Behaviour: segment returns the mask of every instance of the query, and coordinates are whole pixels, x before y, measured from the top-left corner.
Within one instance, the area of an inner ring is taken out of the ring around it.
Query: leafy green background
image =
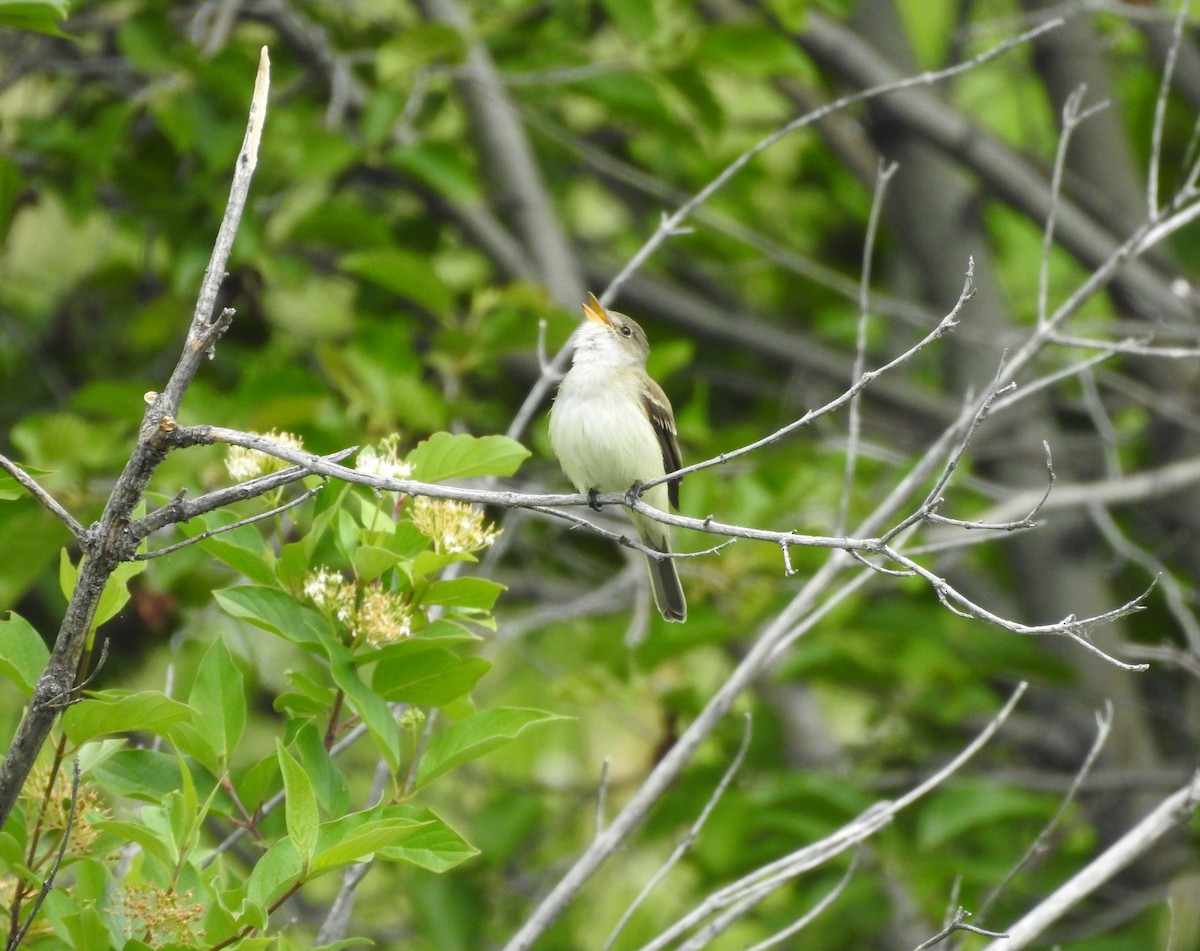
[[[677,0],[472,4],[469,38],[410,3],[94,1],[0,4],[0,450],[21,462],[86,525],[96,518],[133,442],[147,390],[160,389],[174,362],[224,206],[261,46],[271,49],[272,95],[260,162],[221,298],[238,316],[185,399],[180,422],[298,433],[318,453],[398,434],[417,478],[491,477],[518,489],[565,491],[539,412],[527,433],[528,461],[509,443],[458,445],[444,431],[491,437],[506,431],[538,374],[539,324],[551,353],[567,339],[576,316],[529,245],[461,79],[470,38],[487,46],[582,281],[597,293],[673,209],[768,132],[858,83],[811,40],[819,22],[844,28],[904,74],[957,62],[1017,33],[1033,3],[690,3]],[[502,943],[594,834],[601,770],[611,815],[826,556],[792,548],[796,577],[785,577],[779,549],[746,542],[682,565],[689,623],[671,627],[648,615],[640,564],[608,542],[539,518],[495,511],[502,538],[448,580],[388,500],[332,486],[294,515],[184,549],[129,579],[129,601],[100,629],[110,651],[89,699],[65,715],[61,727],[116,810],[101,844],[135,840],[165,870],[188,848],[220,841],[239,816],[218,778],[228,768],[245,797],[287,790],[286,807],[208,873],[188,865],[193,894],[224,894],[204,923],[214,937],[285,893],[301,873],[381,856],[360,888],[351,930],[387,947],[466,949]],[[977,910],[1053,814],[1094,736],[1093,711],[1113,699],[1116,735],[1048,845],[977,924],[1002,930],[1184,780],[1196,752],[1196,682],[1167,663],[1135,676],[1093,662],[1078,646],[1018,636],[948,614],[922,582],[880,577],[844,600],[786,652],[734,711],[752,714],[753,740],[738,776],[680,866],[637,913],[615,946],[637,948],[716,887],[836,829],[878,799],[898,796],[963,746],[1022,678],[1033,686],[1010,727],[968,768],[874,839],[841,898],[803,933],[806,948],[910,948],[937,931],[949,906]],[[900,159],[877,247],[868,366],[910,347],[952,303],[971,254],[985,288],[956,333],[869,390],[850,523],[869,512],[1035,318],[1042,226],[967,147],[933,147],[917,119],[879,106],[850,108],[787,138],[748,165],[648,261],[615,303],[643,321],[654,346],[650,368],[673,400],[688,461],[756,440],[837,394],[851,379],[864,236],[878,161]],[[1189,458],[1197,404],[1190,363],[1115,358],[982,429],[945,510],[969,518],[1017,489],[1044,485],[1043,438],[1064,484]],[[929,560],[997,612],[1035,623],[1112,608],[1166,570],[1193,605],[1195,499],[1188,490],[1112,514],[1150,563],[1113,548],[1078,509],[1054,516],[1043,532]],[[1101,15],[1072,21],[1073,39],[1102,67],[1088,100],[1111,99],[1098,140],[1076,140],[1068,194],[1119,240],[1141,221],[1118,193],[1142,194],[1167,16]],[[773,529],[832,532],[841,494],[847,421],[843,413],[735,463],[688,477],[683,512]],[[0,610],[0,721],[10,736],[64,608],[59,577],[78,556],[55,519],[6,481],[0,483]],[[641,828],[538,944],[539,949],[597,947],[704,806],[742,739],[741,719],[732,713]],[[1052,50],[1023,47],[937,88],[935,97],[975,135],[1049,180],[1063,87]],[[1070,915],[1042,945],[1095,950],[1164,946],[1173,893],[1177,949],[1196,936],[1195,829]],[[383,657],[352,655],[298,593],[302,573],[325,557],[457,611]],[[75,947],[121,946],[96,911],[112,866],[94,849],[44,914]],[[748,948],[806,912],[846,871],[845,857],[786,886],[711,947]],[[380,755],[401,778],[418,751],[421,724],[396,727],[385,700],[442,711],[404,802],[366,805]],[[228,483],[218,449],[176,452],[156,474],[152,504]],[[282,947],[311,947],[339,879],[313,876],[275,924]],[[1103,646],[1190,644],[1158,586],[1144,612],[1101,635]],[[1122,337],[1153,325],[1121,289],[1091,302],[1071,332]],[[1177,185],[1197,105],[1182,81],[1165,111],[1163,188]],[[335,761],[317,723],[340,691],[370,733]],[[1061,301],[1095,267],[1061,239],[1048,270],[1051,302]],[[1194,279],[1195,228],[1180,233],[1154,264],[1161,285]],[[1023,383],[1079,359],[1079,351],[1048,351]],[[28,829],[1,835],[9,868]],[[223,514],[182,528],[189,535],[233,519]]]

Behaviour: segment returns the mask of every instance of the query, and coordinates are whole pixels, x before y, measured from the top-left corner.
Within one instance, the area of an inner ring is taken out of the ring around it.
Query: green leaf
[[[425,604],[438,604],[448,607],[486,611],[491,610],[500,593],[506,589],[503,585],[485,578],[465,577],[435,581],[431,584],[421,600]]]
[[[92,828],[113,833],[140,846],[165,869],[171,869],[176,856],[167,846],[159,833],[142,823],[104,820],[94,820],[89,823]]]
[[[385,700],[432,706],[441,706],[470,693],[492,664],[476,657],[461,658],[445,648],[423,649],[406,657],[394,654],[376,665],[372,678],[373,687]],[[410,640],[395,646],[414,643]]]
[[[304,874],[304,865],[294,843],[287,837],[276,843],[256,861],[246,884],[246,896],[249,901],[266,909]]]
[[[416,635],[405,642],[411,644],[431,641],[443,645],[457,643],[480,642],[482,638],[456,621],[443,618],[430,623]]]
[[[10,475],[6,472],[0,472],[0,501],[12,501],[22,497],[25,491],[17,481]]]
[[[296,732],[292,744],[298,759],[313,785],[319,804],[327,815],[339,816],[347,813],[349,809],[349,799],[345,775],[334,762],[322,739],[322,732],[312,723],[306,723]]]
[[[354,655],[343,646],[334,644],[331,648],[330,669],[334,682],[346,695],[347,704],[362,717],[379,750],[395,773],[399,769],[399,751],[400,733],[390,709],[384,700],[362,681],[356,668]]]
[[[62,719],[63,729],[72,742],[78,745],[91,738],[111,733],[145,731],[166,735],[164,731],[169,725],[196,716],[197,712],[194,708],[175,700],[160,692],[147,690],[134,693],[113,690],[96,693],[68,708]]]
[[[68,15],[68,0],[0,0],[0,28],[10,28],[23,29],[55,36],[66,36],[57,26]]]
[[[234,749],[241,738],[246,718],[246,708],[243,675],[233,661],[222,639],[217,638],[202,659],[187,702],[200,712],[201,716],[181,726],[196,733],[198,739],[202,740],[201,748],[212,752],[212,760],[199,756],[194,749],[188,751],[201,760],[213,774],[219,774],[227,768]]]
[[[355,577],[360,582],[372,582],[386,571],[400,564],[404,559],[396,553],[387,549],[368,545],[360,545],[353,554],[353,562]]]
[[[198,543],[201,548],[237,573],[257,583],[270,586],[277,583],[273,553],[267,546],[263,537],[254,527],[247,525],[220,534]],[[182,529],[189,538],[209,529],[203,522],[195,522]],[[213,515],[214,527],[224,524],[224,516]]]
[[[424,551],[415,558],[409,567],[411,578],[415,580],[424,579],[437,574],[449,565],[461,562],[473,562],[477,561],[474,555],[468,552],[457,552],[451,553],[431,551]]]
[[[327,624],[319,615],[297,603],[294,597],[279,589],[263,586],[239,586],[213,592],[216,600],[226,612],[302,646],[325,646],[332,638]]]
[[[406,560],[415,558],[426,550],[431,543],[429,538],[416,527],[411,521],[402,520],[397,523],[392,538],[386,542],[386,547],[393,551],[400,557]]]
[[[449,25],[433,22],[416,22],[409,25],[378,47],[374,60],[377,77],[382,85],[394,85],[400,82],[410,83],[412,74],[419,67],[434,63],[454,64],[461,60],[466,50],[466,41],[461,31]]]
[[[128,581],[145,570],[149,563],[145,561],[120,563],[108,577],[88,631],[95,631],[103,624],[119,613],[129,599]],[[78,580],[79,567],[73,564],[66,549],[61,550],[59,575],[60,587],[69,602]]]
[[[602,0],[603,7],[623,33],[639,42],[643,42],[654,36],[658,25],[655,13],[655,5],[645,0]]]
[[[70,942],[66,947],[75,948],[107,948],[111,947],[106,918],[95,905],[87,905],[74,913],[62,914],[58,921],[58,926],[64,929],[69,936]],[[47,915],[52,919],[57,916]]]
[[[409,817],[391,816],[363,821],[359,825],[357,815],[327,825],[322,831],[322,843],[312,864],[313,872],[321,871],[365,860],[373,854],[413,834],[422,823]]]
[[[535,709],[511,708],[497,708],[476,713],[450,726],[447,730],[433,738],[423,755],[418,769],[416,787],[422,787],[438,777],[518,737],[529,727],[565,719],[555,714]]]
[[[1019,789],[979,781],[963,780],[959,785],[939,791],[935,796],[931,807],[923,810],[917,836],[918,843],[924,850],[934,850],[978,827],[993,828],[1001,824],[1009,826],[1022,820],[1043,820],[1053,811],[1052,802],[1045,796]]]
[[[105,788],[117,795],[152,802],[159,802],[172,791],[179,788],[181,783],[180,769],[176,757],[157,751],[145,749],[124,749],[111,756],[93,771]]]
[[[405,805],[396,808],[420,821],[420,825],[414,828],[399,842],[382,850],[379,857],[412,865],[438,873],[443,873],[478,854],[479,850],[473,847],[439,817],[428,809]]]
[[[281,741],[277,740],[277,757],[279,761],[286,795],[285,802],[286,826],[290,837],[302,858],[305,869],[310,869],[315,852],[320,821],[316,796],[308,776],[297,760],[293,758]]]
[[[407,460],[413,467],[413,478],[425,482],[439,482],[452,479],[489,475],[500,476],[512,476],[530,453],[524,446],[506,436],[496,435],[477,437],[467,434],[454,434],[440,432],[421,442],[408,456]]]
[[[449,200],[465,204],[481,200],[481,190],[473,168],[461,149],[456,149],[452,143],[437,143],[423,142],[416,145],[393,148],[388,154],[389,161],[433,188]]]
[[[438,315],[449,311],[453,303],[453,294],[436,273],[427,258],[395,247],[381,247],[342,255],[338,262],[340,267],[396,295],[407,299]]]
[[[49,651],[39,634],[28,622],[14,612],[9,612],[0,619],[0,674],[14,683],[26,697],[31,696],[38,679],[49,660]]]
[[[696,53],[696,62],[701,63],[711,62],[758,79],[783,73],[803,74],[805,65],[795,44],[784,34],[764,24],[747,22],[714,25],[705,31]]]

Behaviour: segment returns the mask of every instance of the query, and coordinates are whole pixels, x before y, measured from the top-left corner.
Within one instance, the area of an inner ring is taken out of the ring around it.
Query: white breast
[[[636,482],[648,481],[664,474],[662,451],[655,433],[640,404],[621,386],[613,386],[614,375],[625,375],[610,368],[596,368],[576,364],[564,379],[551,412],[549,436],[563,469],[578,491],[623,492]],[[663,509],[667,507],[666,485],[660,485],[645,494],[647,503]]]

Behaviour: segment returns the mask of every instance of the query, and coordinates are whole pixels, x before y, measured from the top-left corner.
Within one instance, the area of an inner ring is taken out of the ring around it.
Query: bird
[[[672,407],[662,388],[649,376],[646,366],[650,348],[643,328],[631,317],[607,308],[591,293],[582,307],[586,319],[577,331],[572,364],[560,383],[550,414],[549,431],[550,443],[566,476],[595,509],[597,494],[629,491],[659,510],[678,509],[680,477],[642,489],[642,485],[681,468],[681,457]],[[686,621],[686,601],[673,559],[645,555],[654,601],[663,618],[674,623]],[[629,514],[642,545],[656,552],[671,553],[670,527],[632,510]]]

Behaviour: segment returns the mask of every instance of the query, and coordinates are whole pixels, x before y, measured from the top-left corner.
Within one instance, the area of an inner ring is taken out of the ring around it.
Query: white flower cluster
[[[414,612],[410,603],[400,594],[385,590],[377,585],[370,585],[363,590],[360,597],[356,585],[345,581],[340,574],[322,566],[308,576],[303,587],[304,593],[318,609],[336,618],[347,630],[352,641],[363,639],[375,648],[409,637],[413,632]]]
[[[227,470],[233,479],[240,482],[283,469],[291,465],[286,461],[259,451],[239,446],[230,446],[226,453],[225,464]],[[272,431],[265,434],[256,434],[288,448],[302,451],[304,447],[301,438],[291,433]]]
[[[413,523],[432,541],[436,552],[450,554],[476,551],[492,544],[500,534],[500,530],[487,524],[483,511],[474,505],[457,501],[420,496],[414,499],[409,509]]]
[[[392,434],[381,441],[378,446],[367,446],[359,452],[355,461],[355,469],[360,472],[384,478],[406,479],[412,476],[412,467],[399,457],[398,449],[400,438],[398,434]]]

